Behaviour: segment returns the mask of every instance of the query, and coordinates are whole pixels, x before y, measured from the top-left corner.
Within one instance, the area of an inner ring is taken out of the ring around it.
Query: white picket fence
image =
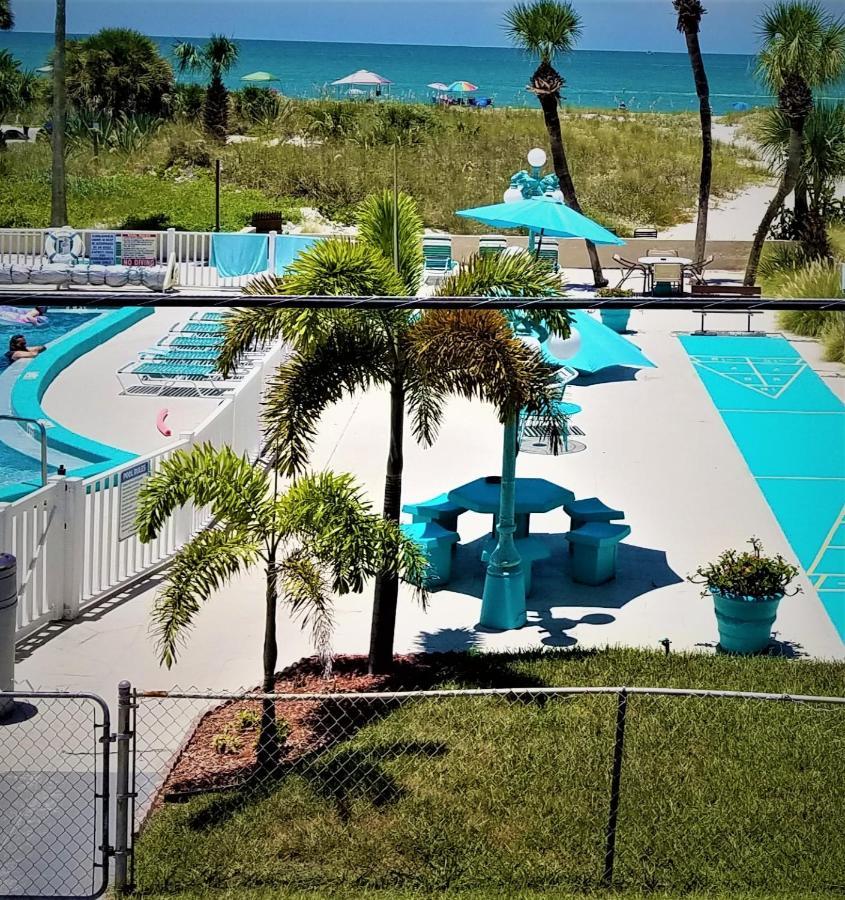
[[[185,232],[169,229],[165,231],[143,232],[157,235],[157,254],[159,262],[164,266],[174,254],[178,271],[178,284],[185,287],[230,290],[241,290],[254,275],[231,277],[220,277],[216,268],[210,265],[212,232]],[[38,266],[44,259],[44,248],[47,229],[6,229],[0,229],[0,265],[19,265]],[[266,234],[268,242],[268,273],[275,270],[276,231]],[[85,253],[90,251],[90,234],[120,234],[126,232],[118,231],[82,229],[78,231],[85,243]]]
[[[283,347],[278,344],[251,370],[237,392],[219,403],[211,414],[191,432],[182,433],[177,441],[158,451],[88,479],[53,476],[45,487],[11,503],[0,504],[0,549],[17,557],[18,593],[16,640],[21,640],[50,621],[76,618],[84,607],[124,590],[168,560],[190,537],[210,522],[210,510],[189,506],[176,511],[155,541],[143,545],[135,534],[120,541],[120,471],[149,460],[152,473],[177,450],[208,442],[217,448],[226,445],[253,458],[259,453],[261,440],[260,409],[264,385],[283,357]]]

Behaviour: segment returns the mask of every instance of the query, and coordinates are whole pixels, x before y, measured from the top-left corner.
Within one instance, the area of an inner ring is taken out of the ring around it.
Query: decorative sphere
[[[534,148],[529,151],[527,157],[529,164],[533,167],[539,168],[546,164],[547,156],[544,150],[540,148]]]
[[[555,190],[548,193],[548,197],[549,196],[556,202],[561,203],[565,203],[565,199],[562,190],[558,189]]]
[[[581,336],[577,329],[572,327],[569,338],[563,338],[556,334],[552,334],[548,340],[546,346],[550,355],[556,359],[563,361],[573,358],[579,351],[581,347]]]
[[[511,203],[520,201],[524,198],[521,189],[513,185],[510,185],[504,194],[503,199],[505,203]]]

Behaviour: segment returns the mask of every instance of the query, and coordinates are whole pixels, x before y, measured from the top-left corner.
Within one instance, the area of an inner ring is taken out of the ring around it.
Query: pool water
[[[691,335],[679,338],[776,518],[844,643],[845,639],[845,406],[788,341],[781,337],[719,337]]]
[[[48,322],[40,326],[5,321],[0,317],[0,379],[10,364],[5,354],[12,335],[23,334],[30,346],[49,345],[97,316],[99,312],[52,312],[48,309],[47,316]],[[15,423],[0,421],[0,485],[9,485],[24,482],[35,482],[40,484],[40,458],[38,454],[38,445],[35,441],[26,443],[24,449],[31,444],[35,455],[30,456],[8,445],[7,441],[19,447],[21,426]],[[8,399],[11,384],[2,391],[0,413],[7,414],[9,410]],[[54,474],[58,464],[52,461],[48,450],[48,470]],[[25,366],[15,370],[19,377],[27,371]],[[33,437],[37,437],[37,432],[32,430]],[[7,378],[14,377],[9,373]]]

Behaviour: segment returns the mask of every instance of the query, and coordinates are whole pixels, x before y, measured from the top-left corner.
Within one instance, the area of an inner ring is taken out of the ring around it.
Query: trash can
[[[0,554],[0,691],[9,691],[13,690],[14,674],[15,642],[17,597],[16,558],[8,554]],[[9,698],[0,698],[0,718],[8,713],[14,704]]]

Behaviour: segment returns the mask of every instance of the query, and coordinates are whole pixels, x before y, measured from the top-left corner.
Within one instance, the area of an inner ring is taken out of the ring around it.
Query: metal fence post
[[[622,768],[623,763],[625,731],[628,696],[627,690],[623,688],[617,695],[617,707],[611,783],[610,802],[607,830],[603,878],[604,885],[609,888],[612,884],[615,854]]]
[[[132,703],[130,682],[123,680],[118,687],[118,708],[116,742],[117,748],[116,771],[115,840],[114,839],[115,878],[114,885],[116,891],[121,892],[129,888],[129,878],[130,830],[132,826],[129,815],[131,796],[130,787],[130,767],[132,734],[131,727],[131,711]]]

